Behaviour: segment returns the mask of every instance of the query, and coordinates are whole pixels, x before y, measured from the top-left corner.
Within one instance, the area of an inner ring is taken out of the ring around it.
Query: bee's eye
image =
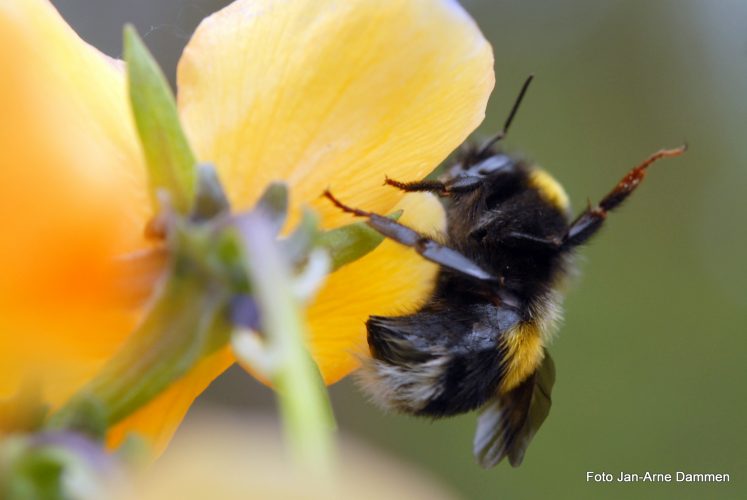
[[[512,160],[508,155],[498,154],[489,157],[465,169],[465,173],[468,175],[484,177],[495,173],[503,169],[509,168],[512,164]]]

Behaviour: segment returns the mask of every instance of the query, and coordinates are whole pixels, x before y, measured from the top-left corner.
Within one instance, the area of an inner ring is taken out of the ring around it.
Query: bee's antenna
[[[522,87],[504,124],[502,130],[481,145],[477,152],[477,156],[482,156],[492,147],[506,136],[510,126],[518,111],[520,105],[535,75],[529,75],[522,86]]]

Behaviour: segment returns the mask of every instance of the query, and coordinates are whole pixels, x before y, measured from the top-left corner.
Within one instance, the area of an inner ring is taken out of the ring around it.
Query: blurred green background
[[[524,77],[533,72],[537,77],[507,141],[507,147],[541,163],[565,185],[577,209],[607,192],[625,171],[657,149],[689,143],[687,156],[657,165],[644,185],[623,210],[611,217],[604,234],[583,251],[582,273],[567,297],[565,323],[551,348],[558,370],[553,409],[518,470],[504,464],[493,470],[480,470],[471,457],[474,415],[434,422],[380,413],[348,380],[330,389],[341,431],[420,467],[465,498],[747,498],[747,356],[747,204],[744,197],[747,184],[747,3],[742,0],[514,1],[473,0],[462,2],[477,20],[495,49],[497,84],[480,135],[499,129]],[[54,3],[85,39],[115,57],[121,54],[121,24],[133,22],[171,76],[180,52],[198,21],[227,2],[203,0],[118,0],[58,0]],[[219,379],[198,401],[197,408],[221,407],[237,413],[275,410],[272,394],[236,368]],[[730,484],[587,484],[586,471],[730,473]]]

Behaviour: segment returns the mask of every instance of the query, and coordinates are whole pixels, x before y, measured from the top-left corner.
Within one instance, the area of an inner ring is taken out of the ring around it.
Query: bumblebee
[[[407,192],[426,191],[445,198],[447,225],[446,235],[426,236],[387,217],[343,204],[328,191],[324,195],[343,211],[366,219],[369,225],[384,236],[416,250],[420,255],[440,266],[432,296],[415,313],[393,317],[371,316],[366,323],[371,360],[364,363],[361,377],[364,388],[384,408],[413,415],[440,418],[480,409],[473,449],[476,459],[484,467],[494,467],[506,456],[512,466],[520,465],[528,444],[549,413],[555,369],[546,347],[560,318],[562,283],[572,269],[576,249],[596,234],[603,225],[609,212],[618,207],[641,183],[648,167],[660,158],[682,155],[686,147],[659,151],[631,170],[601,201],[572,219],[568,197],[559,183],[544,170],[503,152],[497,145],[506,134],[532,78],[527,78],[501,132],[482,145],[464,146],[455,164],[439,179],[403,182],[386,178],[386,184]]]

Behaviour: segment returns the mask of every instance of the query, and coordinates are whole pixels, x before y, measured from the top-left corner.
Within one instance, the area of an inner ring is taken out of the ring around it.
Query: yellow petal
[[[375,251],[332,274],[307,311],[310,333],[310,348],[326,383],[334,383],[358,367],[360,357],[368,354],[365,323],[369,315],[399,315],[412,312],[430,293],[437,270],[437,266],[425,260],[413,250],[386,239]],[[440,203],[431,195],[418,194],[406,196],[398,207],[405,211],[399,221],[426,234],[435,235],[444,230],[444,214]]]
[[[3,156],[0,171],[0,344],[0,399],[21,390],[24,383],[39,384],[46,403],[57,406],[90,379],[134,328],[138,315],[121,288],[121,266],[115,263],[116,256],[144,247],[143,228],[150,213],[145,172],[129,109],[122,66],[82,41],[46,1],[36,0],[0,1],[0,66],[4,71],[0,83],[0,150]],[[196,381],[184,380],[185,392],[175,399],[173,411],[157,405],[143,409],[121,428],[142,427],[152,435],[159,426],[168,437],[195,395]],[[202,388],[217,374],[203,368],[194,376],[203,375]]]
[[[182,378],[176,382],[137,412],[111,429],[108,435],[108,444],[112,447],[118,446],[131,432],[147,439],[155,454],[158,455],[163,451],[193,402],[207,387],[214,379],[228,368],[235,361],[229,347],[225,347],[219,351],[203,359]]]
[[[0,124],[0,235],[0,395],[12,394],[24,379],[35,379],[45,388],[47,401],[57,405],[94,372],[131,329],[135,318],[130,311],[120,308],[111,257],[142,246],[142,228],[148,213],[144,171],[125,96],[125,82],[121,67],[77,37],[48,2],[40,0],[0,1],[0,107],[3,115]]]
[[[187,46],[178,68],[179,105],[185,128],[200,159],[216,163],[233,203],[240,208],[250,205],[270,180],[281,179],[291,182],[292,216],[300,204],[311,204],[320,212],[327,227],[338,225],[345,217],[318,196],[328,185],[344,201],[380,212],[389,211],[401,195],[395,190],[381,187],[385,175],[406,180],[419,179],[432,170],[480,123],[494,80],[492,50],[473,21],[454,0],[294,0],[239,0],[203,21]]]

